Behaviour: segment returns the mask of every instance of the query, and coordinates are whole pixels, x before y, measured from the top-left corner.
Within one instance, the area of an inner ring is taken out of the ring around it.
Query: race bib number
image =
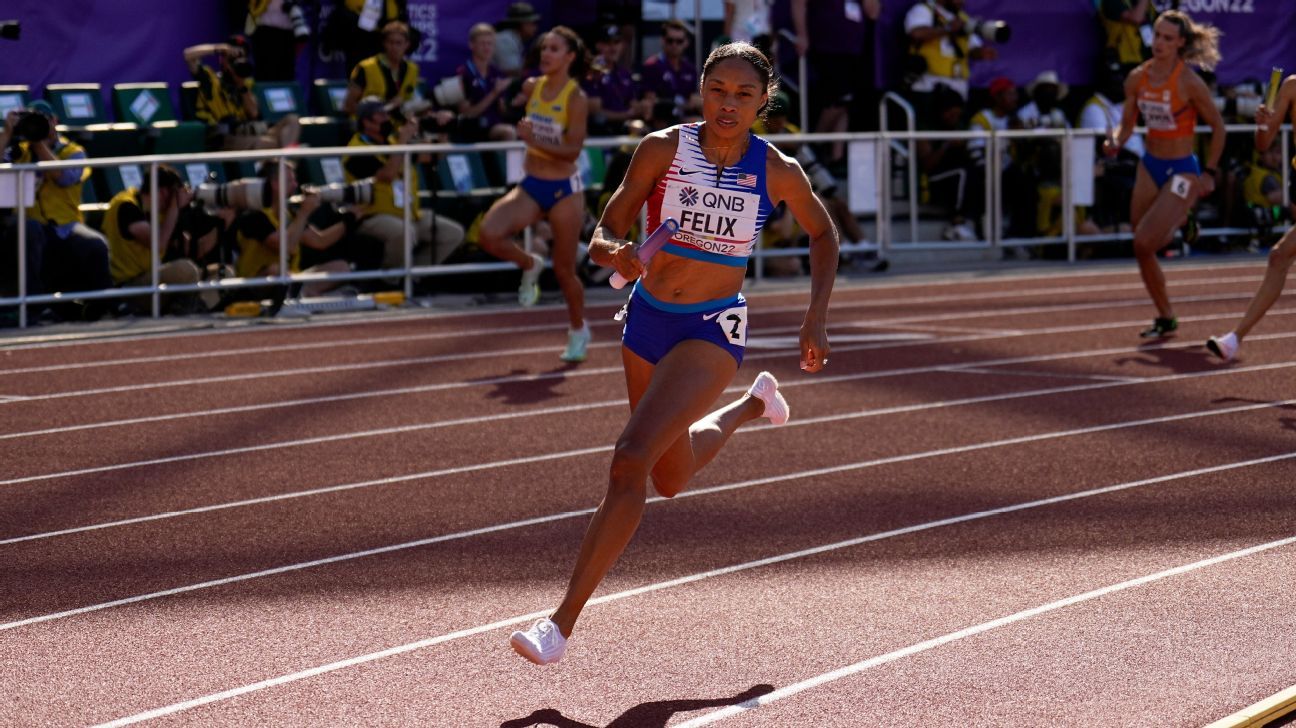
[[[540,142],[556,145],[561,145],[563,141],[563,128],[553,119],[545,116],[531,115],[530,119],[532,123],[533,138]]]
[[[1186,177],[1182,175],[1174,175],[1170,181],[1170,190],[1177,196],[1183,199],[1189,199],[1192,188],[1192,182]]]
[[[733,345],[745,347],[746,341],[747,313],[747,307],[743,306],[723,310],[715,315],[715,320],[724,333],[727,341]]]
[[[1144,99],[1139,99],[1137,104],[1148,129],[1163,131],[1174,131],[1176,127],[1173,111],[1169,102],[1163,102]]]
[[[698,185],[690,182],[668,180],[662,203],[662,218],[672,217],[679,222],[679,229],[672,239],[712,253],[738,257],[749,256],[756,237],[760,198],[759,194],[734,191]]]

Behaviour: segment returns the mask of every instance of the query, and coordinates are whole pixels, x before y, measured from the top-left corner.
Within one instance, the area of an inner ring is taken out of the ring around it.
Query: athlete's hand
[[[628,281],[633,281],[639,278],[644,272],[644,265],[638,256],[638,245],[631,241],[626,241],[613,251],[612,260],[612,265],[617,272]]]
[[[808,316],[800,328],[801,369],[809,373],[815,373],[820,371],[827,365],[830,348],[826,331],[826,323]]]
[[[1104,139],[1103,148],[1103,152],[1106,157],[1113,158],[1117,156],[1121,148],[1121,146],[1116,140],[1114,136],[1108,136]]]
[[[523,118],[518,122],[516,126],[519,139],[527,143],[531,143],[533,139],[533,122],[527,118]]]
[[[1198,195],[1201,199],[1207,197],[1215,191],[1215,179],[1214,175],[1203,171],[1198,180]]]
[[[1256,109],[1255,120],[1258,127],[1267,131],[1274,116],[1273,110],[1269,109],[1266,105],[1262,104]]]

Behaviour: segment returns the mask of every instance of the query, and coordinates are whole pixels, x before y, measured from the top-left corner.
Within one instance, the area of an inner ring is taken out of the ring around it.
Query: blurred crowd
[[[409,161],[421,172],[406,184],[400,153],[341,159],[344,183],[299,185],[297,165],[272,162],[206,185],[173,167],[113,195],[90,226],[81,202],[90,170],[70,168],[40,175],[26,228],[28,294],[151,284],[155,276],[149,242],[158,227],[157,281],[179,285],[229,276],[277,276],[285,259],[291,271],[337,272],[403,267],[406,198],[412,205],[416,266],[474,258],[477,226],[488,203],[474,200],[450,207],[419,193],[419,183],[440,187],[445,160],[419,154]],[[771,0],[725,0],[723,25],[707,45],[746,40],[782,63],[785,90],[772,100],[758,133],[871,131],[877,128],[880,94],[896,90],[914,108],[922,131],[1070,128],[1108,131],[1119,126],[1127,71],[1149,56],[1147,29],[1157,13],[1151,0],[1095,0],[1105,45],[1092,88],[1071,89],[1054,70],[1043,69],[1025,86],[997,77],[983,89],[969,85],[976,64],[996,58],[998,46],[1013,41],[1006,23],[969,16],[962,0],[791,0],[791,32],[775,33]],[[515,140],[526,102],[521,83],[538,72],[538,36],[554,22],[525,2],[513,2],[497,21],[476,23],[468,32],[469,55],[449,78],[424,79],[408,55],[418,42],[402,1],[345,0],[323,28],[324,43],[346,58],[348,73],[336,112],[350,125],[352,148],[436,141],[463,143]],[[646,25],[637,3],[601,2],[583,29],[592,55],[582,85],[589,99],[589,136],[630,136],[701,118],[693,28],[677,20]],[[931,139],[916,143],[921,209],[943,221],[941,237],[955,241],[986,240],[986,165],[999,169],[1004,237],[1031,238],[1063,235],[1062,150],[1058,138],[1019,140],[1000,145],[996,166],[983,139]],[[186,49],[183,58],[198,89],[192,116],[205,124],[206,150],[291,149],[302,142],[303,125],[297,114],[267,115],[253,92],[257,80],[291,80],[308,28],[293,0],[251,0],[242,36]],[[1272,230],[1291,219],[1283,195],[1279,147],[1257,155],[1248,135],[1232,135],[1217,192],[1201,206],[1200,222],[1247,229],[1243,244],[1272,242]],[[1093,202],[1074,211],[1077,234],[1128,233],[1129,201],[1141,148],[1137,136],[1116,158],[1095,154]],[[8,113],[0,145],[7,162],[85,158],[85,153],[48,103]],[[800,159],[852,250],[867,249],[866,235],[845,201],[846,144],[781,145]],[[884,3],[904,2],[904,78],[891,90],[874,83],[875,27]],[[1228,122],[1250,123],[1264,90],[1258,81],[1214,90]],[[607,175],[587,191],[590,225],[628,165],[629,146],[600,152]],[[0,210],[0,296],[16,293],[16,214]],[[143,298],[51,306],[44,314],[58,318],[90,318],[139,309]],[[214,295],[170,295],[166,300],[173,311],[202,311],[265,293],[254,289]],[[776,221],[766,232],[765,245],[797,246],[800,231]],[[809,118],[800,118],[795,69],[804,60],[809,73]],[[502,189],[507,165],[491,163],[480,168],[486,187]],[[770,259],[768,274],[798,274],[800,261]],[[374,285],[334,281],[311,284],[302,293]],[[866,256],[850,255],[845,262],[858,265]]]

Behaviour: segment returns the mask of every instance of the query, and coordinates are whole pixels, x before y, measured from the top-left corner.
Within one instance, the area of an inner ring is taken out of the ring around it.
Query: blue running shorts
[[[1162,159],[1145,153],[1141,160],[1142,164],[1149,173],[1155,185],[1159,189],[1176,174],[1190,174],[1200,177],[1201,171],[1198,159],[1195,154],[1175,159]]]
[[[712,342],[726,351],[741,365],[746,344],[747,312],[745,299],[740,293],[733,297],[683,305],[662,302],[654,298],[641,286],[636,283],[626,307],[626,321],[623,332],[623,345],[638,356],[655,365],[681,341],[694,339]]]

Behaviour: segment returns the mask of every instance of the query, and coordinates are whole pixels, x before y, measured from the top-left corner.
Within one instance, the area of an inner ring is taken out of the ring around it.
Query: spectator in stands
[[[411,46],[411,32],[408,25],[399,21],[391,21],[382,28],[383,51],[361,61],[352,70],[343,109],[346,114],[354,116],[361,99],[367,97],[376,97],[389,104],[389,108],[415,99],[419,77],[419,66],[405,57]]]
[[[946,86],[967,100],[971,61],[996,59],[998,53],[993,47],[985,46],[981,36],[972,33],[972,20],[963,10],[964,0],[922,0],[914,5],[906,14],[904,27],[910,42],[911,75],[914,79],[911,87],[917,101],[924,106],[930,95],[938,86]]]
[[[284,194],[292,194],[298,187],[292,162],[269,161],[260,166],[258,175],[270,188],[269,206],[246,212],[239,219],[236,227],[239,251],[237,274],[245,278],[280,275],[281,241],[279,221],[279,206]],[[337,222],[322,231],[309,224],[309,218],[322,202],[317,192],[306,192],[295,215],[291,215],[284,228],[290,273],[344,273],[352,270],[347,262],[339,259],[330,260],[303,270],[301,263],[303,246],[316,250],[325,250],[340,242],[347,232],[345,222]],[[313,296],[331,290],[340,284],[336,281],[318,281],[303,284],[301,296]],[[279,182],[279,164],[284,164],[285,186],[281,190]]]
[[[773,0],[725,0],[722,35],[730,42],[741,41],[749,42],[769,58],[774,58],[775,39],[772,28],[771,15]],[[869,0],[871,4],[880,7],[880,0]]]
[[[791,8],[798,56],[805,57],[809,64],[811,88],[806,90],[814,107],[810,112],[815,132],[844,132],[852,128],[870,128],[876,107],[872,89],[872,50],[868,40],[866,19],[876,21],[881,11],[881,0],[833,2],[793,0]],[[845,142],[833,142],[827,154],[825,162],[834,167],[844,161]],[[850,114],[853,106],[865,111],[852,121]],[[809,127],[810,120],[801,120]]]
[[[924,198],[950,211],[949,223],[942,233],[942,240],[969,241],[979,239],[975,227],[984,213],[985,199],[985,173],[975,165],[965,139],[924,139],[917,140],[916,151],[923,180]],[[935,131],[951,131],[965,129],[963,118],[965,106],[964,98],[950,89],[941,88],[933,92],[931,102],[932,122],[923,128]]]
[[[700,113],[702,103],[697,70],[693,63],[687,59],[686,54],[690,38],[689,30],[681,21],[672,19],[662,24],[662,38],[663,50],[645,61],[641,77],[645,100],[650,105],[659,100],[673,100],[677,111],[677,119],[684,120],[695,117]]]
[[[1129,232],[1129,209],[1139,161],[1145,151],[1141,135],[1134,134],[1114,156],[1099,155],[1095,171],[1095,204],[1089,216],[1103,232]],[[1078,123],[1079,128],[1103,131],[1103,135],[1095,138],[1095,145],[1100,148],[1104,139],[1121,126],[1121,121],[1124,110],[1124,75],[1119,64],[1109,61],[1101,71],[1097,89],[1082,109]]]
[[[1262,151],[1256,150],[1241,185],[1243,202],[1246,210],[1239,217],[1239,222],[1244,226],[1252,228],[1259,243],[1267,245],[1276,242],[1275,228],[1290,220],[1290,214],[1284,202],[1281,172],[1282,154],[1280,145],[1272,145]]]
[[[638,119],[642,120],[645,115],[644,102],[640,99],[639,84],[634,74],[619,63],[625,46],[620,30],[615,26],[610,25],[599,28],[595,42],[597,53],[591,64],[591,69],[582,85],[590,99],[590,136],[625,134],[628,122]]]
[[[169,165],[160,165],[157,170],[157,188],[129,188],[113,196],[103,220],[103,231],[108,240],[111,276],[115,284],[121,286],[148,286],[152,284],[152,237],[151,212],[156,205],[159,223],[156,239],[160,242],[158,281],[165,284],[190,284],[198,282],[202,275],[194,261],[181,257],[182,250],[174,242],[174,234],[181,210],[189,203],[191,194],[179,173]],[[192,296],[185,296],[182,302],[192,300]]]
[[[493,63],[497,35],[495,29],[488,23],[477,23],[469,30],[469,44],[471,56],[467,62],[458,68],[457,73],[463,92],[463,99],[458,105],[460,123],[456,141],[468,143],[487,141],[507,141],[517,138],[514,127],[504,121],[504,101],[503,96],[511,84],[511,79],[500,71]]]
[[[226,44],[205,44],[186,48],[184,52],[185,61],[198,84],[197,117],[208,124],[208,148],[228,150],[269,149],[295,146],[300,138],[300,125],[296,114],[287,114],[271,126],[262,120],[258,102],[253,91],[253,67],[248,55],[248,41],[242,36],[235,36]],[[215,55],[221,70],[214,70],[203,62],[203,58]]]
[[[39,176],[35,194],[35,204],[27,209],[27,218],[43,228],[33,243],[40,249],[39,263],[34,265],[29,260],[29,272],[39,275],[41,286],[34,291],[29,285],[29,293],[64,291],[102,290],[113,286],[109,272],[108,243],[103,236],[86,225],[79,207],[82,197],[82,186],[92,175],[89,167],[76,167],[45,172]],[[23,164],[45,161],[84,159],[87,155],[82,147],[57,132],[58,118],[48,102],[39,100],[31,103],[29,109],[43,116],[48,123],[49,133],[45,139],[13,140],[13,128],[19,117],[17,110],[7,115],[4,130],[0,135],[1,161]],[[89,312],[99,312],[98,306],[91,306]]]
[[[495,25],[498,32],[496,40],[495,61],[500,71],[511,77],[521,77],[526,66],[526,57],[539,31],[539,21],[541,17],[529,2],[514,2],[508,8],[505,19]]]
[[[809,145],[779,142],[774,145],[785,153],[795,157],[810,180],[812,191],[820,198],[840,232],[844,258],[849,261],[856,260],[875,259],[876,255],[864,256],[858,249],[867,242],[867,238],[846,201],[838,195],[839,187],[837,180],[819,161]],[[802,131],[788,120],[791,99],[781,89],[772,96],[764,119],[758,119],[752,131],[762,136],[774,134],[798,134]],[[795,236],[799,237],[801,233],[793,217],[786,214],[785,206],[780,205],[775,214],[781,216],[779,222],[796,228]],[[885,264],[872,262],[867,265],[874,270],[885,270]],[[787,230],[783,230],[784,237],[791,237]]]
[[[346,71],[349,75],[352,69],[364,59],[382,52],[384,40],[382,29],[392,21],[409,22],[407,0],[343,0],[330,14],[322,34],[322,43],[327,50],[340,50],[344,53]],[[417,40],[411,33],[411,41]]]
[[[1100,20],[1105,36],[1104,63],[1117,63],[1122,79],[1135,67],[1151,57],[1152,30],[1157,11],[1152,0],[1098,0]]]
[[[1035,189],[1022,166],[1014,163],[1015,146],[1006,140],[1001,140],[999,144],[1001,151],[1000,183],[1009,221],[1008,237],[1030,237],[1035,233],[1036,208]],[[1015,83],[1004,77],[996,77],[989,85],[991,106],[973,115],[969,126],[970,130],[997,131],[1023,128],[1022,123],[1017,114],[1019,96]],[[984,176],[984,166],[989,163],[986,155],[988,139],[972,139],[967,145],[976,168],[971,174]],[[1011,249],[1005,249],[1005,253],[1011,255]]]
[[[297,54],[309,38],[310,32],[301,4],[292,0],[249,0],[245,31],[251,39],[253,57],[257,60],[257,77],[264,81],[292,81],[296,79],[296,64]]]
[[[439,264],[451,255],[463,241],[465,233],[463,226],[449,218],[422,210],[418,192],[417,166],[413,164],[408,186],[403,176],[403,155],[354,155],[343,158],[347,182],[372,178],[374,184],[373,199],[357,228],[360,233],[384,241],[383,268],[399,268],[405,265],[404,211],[407,195],[416,229],[412,264],[416,265]],[[416,124],[406,124],[394,131],[390,116],[383,102],[374,96],[362,100],[357,109],[357,131],[347,146],[368,147],[410,143],[418,131]]]
[[[1071,127],[1063,111],[1059,106],[1059,102],[1066,98],[1068,91],[1067,85],[1061,82],[1056,71],[1047,70],[1041,72],[1027,88],[1027,92],[1031,100],[1017,112],[1024,129],[1043,128],[1063,129]]]

